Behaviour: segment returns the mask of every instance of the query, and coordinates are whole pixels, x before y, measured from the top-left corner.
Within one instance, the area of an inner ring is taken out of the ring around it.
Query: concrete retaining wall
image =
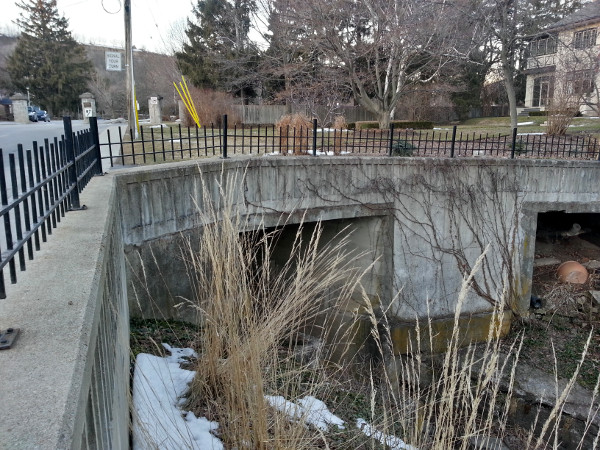
[[[125,245],[133,279],[145,274],[148,282],[136,288],[141,304],[167,298],[173,305],[188,297],[180,249],[182,233],[187,237],[202,224],[201,213],[205,191],[212,201],[218,201],[218,183],[224,184],[240,212],[269,226],[282,222],[297,223],[304,213],[305,221],[358,218],[372,216],[388,217],[392,225],[386,228],[391,249],[391,277],[380,301],[387,306],[392,301],[392,317],[400,322],[431,316],[437,319],[453,316],[462,279],[473,267],[478,257],[487,250],[487,256],[475,278],[474,289],[463,306],[464,314],[489,313],[494,303],[504,299],[516,313],[528,310],[537,213],[554,209],[593,212],[600,211],[598,191],[598,162],[470,159],[380,158],[327,157],[265,158],[189,163],[136,169],[118,178]],[[163,273],[140,264],[150,256]]]

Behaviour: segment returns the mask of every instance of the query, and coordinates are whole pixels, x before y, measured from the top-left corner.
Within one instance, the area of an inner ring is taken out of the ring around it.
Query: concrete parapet
[[[0,352],[0,397],[4,413],[0,425],[0,447],[15,449],[49,449],[86,448],[88,444],[97,448],[128,448],[129,335],[123,251],[112,176],[94,178],[80,197],[88,209],[67,214],[20,278],[18,284],[7,286],[8,299],[0,302],[0,330],[9,327],[20,328],[21,334],[11,349]]]

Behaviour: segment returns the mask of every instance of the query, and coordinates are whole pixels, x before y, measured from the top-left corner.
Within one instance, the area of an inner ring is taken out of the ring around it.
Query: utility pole
[[[131,0],[124,0],[124,7],[125,33],[125,44],[126,60],[125,64],[126,70],[126,88],[128,105],[127,109],[128,113],[128,123],[129,129],[133,131],[134,135],[130,137],[133,139],[137,136],[136,105],[134,77],[133,60],[132,35],[131,24]]]

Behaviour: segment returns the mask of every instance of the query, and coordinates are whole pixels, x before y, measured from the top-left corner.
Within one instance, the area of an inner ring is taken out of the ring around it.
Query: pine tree
[[[7,67],[14,84],[23,91],[28,88],[35,102],[40,104],[54,115],[77,110],[79,95],[86,91],[92,68],[91,62],[87,58],[84,47],[76,42],[68,29],[68,20],[58,14],[56,0],[23,0],[17,4],[23,11],[16,23],[22,31],[14,51],[9,57]]]
[[[254,0],[199,0],[193,10],[195,21],[188,20],[188,26],[186,32],[188,39],[181,52],[176,53],[179,68],[195,86],[227,91],[243,97],[251,91],[255,81],[258,52],[248,35],[250,30],[250,15],[255,7]]]

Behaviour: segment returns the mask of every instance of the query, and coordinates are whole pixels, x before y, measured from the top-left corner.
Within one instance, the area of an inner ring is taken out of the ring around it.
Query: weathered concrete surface
[[[128,388],[129,384],[128,317],[125,287],[125,270],[113,179],[108,176],[94,178],[80,197],[88,209],[66,214],[32,261],[27,261],[27,271],[18,273],[19,284],[7,286],[8,299],[0,301],[0,329],[21,328],[21,333],[13,348],[0,352],[0,402],[3,411],[0,423],[0,449],[55,449],[80,448],[88,438],[100,448],[128,448]]]
[[[9,299],[0,301],[0,328],[17,327],[23,331],[14,348],[0,353],[0,398],[4,413],[0,426],[0,445],[10,448],[78,448],[86,441],[104,449],[127,447],[128,316],[124,253],[128,258],[127,281],[131,287],[146,274],[153,284],[137,292],[141,300],[171,298],[180,302],[189,285],[179,246],[188,236],[192,240],[206,220],[204,198],[220,204],[219,185],[233,198],[235,206],[248,220],[247,230],[262,220],[268,228],[286,222],[328,220],[332,234],[345,222],[355,229],[357,249],[372,251],[363,261],[365,265],[374,263],[369,294],[374,305],[388,308],[394,332],[407,322],[430,315],[443,332],[451,319],[462,279],[488,244],[487,260],[477,277],[474,292],[463,305],[465,329],[481,321],[466,338],[484,335],[490,323],[492,303],[501,298],[503,285],[508,284],[507,298],[516,314],[528,309],[538,212],[557,210],[572,212],[600,212],[598,162],[506,160],[438,160],[413,158],[291,157],[202,161],[129,169],[93,179],[80,198],[90,209],[68,213],[15,286],[8,286]],[[365,319],[357,325],[362,336],[368,335],[369,325]],[[344,311],[337,319],[345,326]]]
[[[429,316],[438,319],[452,317],[462,280],[474,266],[478,257],[486,250],[486,257],[474,278],[472,291],[462,308],[465,315],[489,313],[494,303],[504,298],[516,314],[526,313],[529,302],[538,211],[561,210],[572,212],[600,212],[597,162],[534,160],[450,159],[415,158],[291,157],[287,158],[261,158],[174,164],[167,166],[134,169],[118,178],[126,251],[133,279],[143,271],[133,255],[138,251],[148,254],[153,246],[160,248],[166,242],[174,246],[179,234],[202,226],[206,199],[219,205],[219,184],[250,223],[261,221],[270,227],[282,222],[297,223],[303,216],[305,221],[387,217],[391,225],[380,233],[389,233],[391,276],[387,287],[380,292],[382,305],[389,306],[389,315],[401,322]],[[185,276],[179,252],[173,251],[156,259],[158,265]],[[168,285],[167,295],[154,283],[147,292],[154,299],[187,297],[178,285]],[[372,247],[375,257],[383,257]],[[158,273],[148,278],[162,278]]]

